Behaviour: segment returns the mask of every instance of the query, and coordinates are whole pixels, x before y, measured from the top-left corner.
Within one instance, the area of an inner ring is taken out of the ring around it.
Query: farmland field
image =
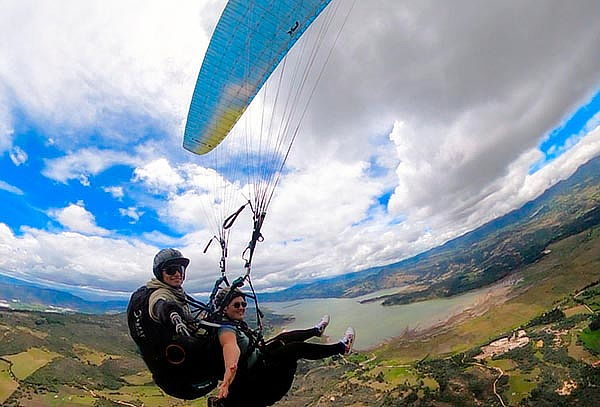
[[[26,378],[34,372],[48,363],[52,360],[60,355],[56,353],[37,348],[30,348],[29,350],[13,355],[7,355],[3,358],[12,362],[12,371],[17,379],[22,380]]]
[[[18,383],[11,378],[10,371],[10,367],[9,363],[3,360],[0,360],[0,404],[4,402],[18,387]]]

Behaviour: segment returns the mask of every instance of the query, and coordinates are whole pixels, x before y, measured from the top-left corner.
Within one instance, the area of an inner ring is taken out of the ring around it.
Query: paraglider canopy
[[[198,154],[208,153],[224,139],[277,66],[305,31],[331,0],[264,0],[260,1],[240,0],[229,0],[213,34],[197,81],[189,111],[184,138],[184,148]]]

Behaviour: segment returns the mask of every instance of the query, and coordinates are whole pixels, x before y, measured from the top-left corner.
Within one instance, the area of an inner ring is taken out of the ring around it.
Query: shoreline
[[[356,349],[362,351],[371,351],[391,345],[395,346],[416,341],[425,341],[452,328],[463,321],[476,317],[484,313],[492,307],[507,301],[514,296],[511,292],[521,279],[515,276],[507,276],[502,280],[484,288],[480,288],[448,298],[440,298],[409,304],[386,306],[373,302],[361,303],[354,299],[316,299],[279,303],[263,303],[264,310],[289,318],[289,322],[274,325],[274,330],[287,329],[302,329],[310,326],[324,314],[330,314],[334,320],[328,331],[331,339],[342,335],[347,326],[353,326],[358,329]]]

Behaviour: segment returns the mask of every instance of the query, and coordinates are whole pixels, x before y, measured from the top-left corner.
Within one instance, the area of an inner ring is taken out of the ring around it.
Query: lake
[[[348,326],[353,326],[357,332],[355,345],[356,349],[365,350],[381,344],[390,339],[399,336],[408,328],[427,328],[446,320],[468,308],[477,306],[496,287],[488,287],[445,299],[436,299],[411,304],[390,306],[382,306],[380,301],[360,304],[359,301],[397,292],[398,288],[388,289],[351,299],[346,298],[308,299],[284,302],[274,302],[262,303],[262,307],[278,314],[294,316],[294,321],[284,327],[287,330],[306,328],[314,326],[320,319],[322,315],[327,314],[331,315],[331,322],[325,333],[334,341],[342,336]]]

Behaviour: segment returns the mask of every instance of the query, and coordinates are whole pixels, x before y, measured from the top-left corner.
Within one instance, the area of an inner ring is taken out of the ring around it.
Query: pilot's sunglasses
[[[178,272],[183,275],[185,268],[181,265],[173,265],[165,268],[164,271],[167,275],[171,276]]]
[[[236,302],[238,303],[233,303],[232,306],[237,309],[239,309],[241,307],[246,308],[248,304],[246,303],[248,302]]]

